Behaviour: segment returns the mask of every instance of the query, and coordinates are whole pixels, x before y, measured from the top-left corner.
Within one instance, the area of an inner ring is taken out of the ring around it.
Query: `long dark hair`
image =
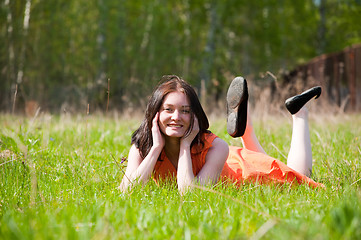
[[[175,75],[167,75],[163,76],[159,84],[155,89],[152,94],[148,103],[144,119],[141,124],[139,128],[134,132],[132,136],[131,143],[135,145],[139,150],[142,158],[145,158],[149,152],[153,144],[151,128],[152,128],[152,121],[159,110],[161,106],[166,95],[172,92],[180,91],[185,94],[188,98],[190,102],[191,110],[191,120],[189,128],[185,134],[190,134],[193,128],[194,116],[196,116],[198,120],[200,129],[199,132],[193,141],[191,147],[195,144],[203,144],[201,137],[203,133],[208,132],[209,122],[207,117],[201,105],[197,95],[195,91],[192,86],[185,81],[179,77]]]

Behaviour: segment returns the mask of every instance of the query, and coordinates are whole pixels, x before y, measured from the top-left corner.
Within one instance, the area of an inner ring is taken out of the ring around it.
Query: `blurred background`
[[[205,107],[222,101],[228,85],[234,76],[241,75],[250,80],[252,89],[259,94],[267,88],[268,96],[276,96],[275,91],[286,90],[282,97],[294,91],[303,89],[308,85],[321,84],[329,102],[352,111],[360,111],[361,65],[361,23],[361,0],[267,0],[257,1],[235,0],[224,1],[208,0],[131,0],[1,0],[0,13],[0,112],[26,114],[32,115],[39,107],[44,111],[55,113],[85,111],[89,105],[91,111],[114,111],[144,110],[147,98],[163,75],[174,74],[181,76],[195,87]]]

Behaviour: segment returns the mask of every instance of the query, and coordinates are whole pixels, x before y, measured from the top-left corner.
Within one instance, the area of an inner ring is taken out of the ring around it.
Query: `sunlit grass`
[[[361,180],[361,119],[361,115],[311,117],[310,126],[314,161],[313,178],[326,185],[326,190],[316,190],[305,186],[244,184],[238,187],[231,184],[220,184],[214,187],[197,188],[183,196],[179,195],[175,183],[164,182],[159,188],[153,181],[143,187],[137,186],[130,194],[122,194],[117,190],[127,162],[120,163],[126,157],[130,146],[130,136],[139,124],[141,119],[127,119],[117,116],[107,117],[95,115],[83,116],[59,116],[41,115],[33,119],[4,115],[0,118],[0,229],[0,238],[5,239],[196,239],[246,239],[250,238],[281,239],[287,238],[300,239],[353,239],[361,236],[361,197],[360,192]],[[254,125],[259,139],[268,154],[285,162],[291,139],[291,122],[281,117],[260,120],[254,119]],[[240,145],[241,141],[227,136],[224,119],[217,119],[211,121],[211,130],[232,145]]]

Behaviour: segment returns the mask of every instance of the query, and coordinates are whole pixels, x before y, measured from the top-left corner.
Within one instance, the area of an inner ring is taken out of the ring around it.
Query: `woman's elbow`
[[[129,185],[130,185],[128,180],[125,179],[124,178],[118,188],[122,193],[126,193],[129,189]]]
[[[182,195],[183,195],[189,191],[192,187],[192,186],[190,183],[189,185],[185,184],[178,184],[178,192]]]

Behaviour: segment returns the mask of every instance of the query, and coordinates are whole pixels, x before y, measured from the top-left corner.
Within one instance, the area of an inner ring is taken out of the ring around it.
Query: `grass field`
[[[123,119],[119,116],[106,117],[97,115],[81,116],[60,116],[40,115],[34,119],[5,115],[0,116],[0,239],[7,239],[260,239],[361,239],[361,233],[361,115],[353,115],[312,117],[310,123],[314,162],[313,179],[326,185],[326,189],[312,189],[306,186],[244,184],[239,187],[228,184],[218,185],[212,188],[195,189],[183,196],[179,195],[174,183],[165,183],[160,187],[151,182],[144,187],[137,187],[129,194],[121,194],[118,189],[127,162],[122,160],[127,156],[130,145],[130,136],[139,124],[141,119]],[[289,148],[291,136],[291,121],[282,117],[253,120],[261,143],[269,155],[285,161]],[[211,120],[211,130],[232,145],[241,145],[240,140],[230,138],[226,133],[225,120]]]

